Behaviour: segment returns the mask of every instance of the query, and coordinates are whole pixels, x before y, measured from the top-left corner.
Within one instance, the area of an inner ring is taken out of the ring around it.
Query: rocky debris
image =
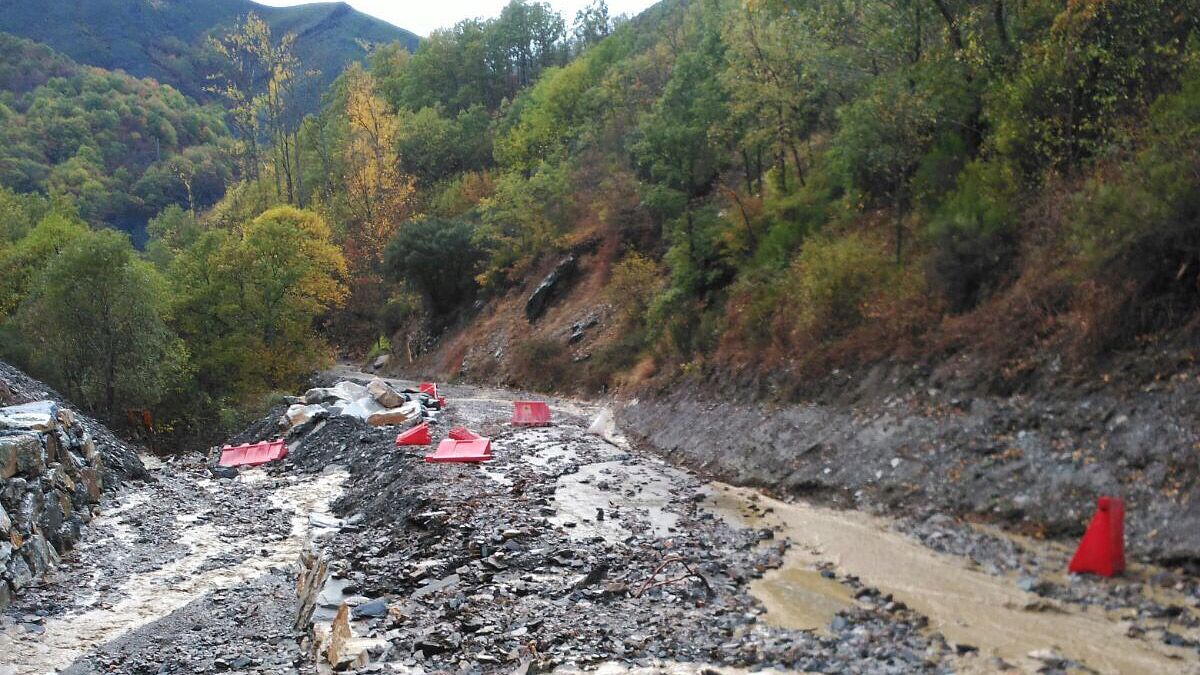
[[[538,320],[545,312],[553,301],[564,293],[567,287],[574,278],[577,270],[577,258],[573,255],[569,255],[558,263],[555,267],[538,285],[528,299],[525,306],[525,315],[530,324]]]
[[[408,401],[404,396],[397,392],[389,385],[381,379],[373,379],[366,387],[367,391],[377,403],[386,408],[398,408]]]
[[[372,363],[372,369],[378,371],[386,368],[391,363],[392,357],[390,354],[382,354],[377,356]]]
[[[703,510],[698,501],[700,480],[637,458],[585,432],[586,420],[555,410],[556,427],[523,429],[506,424],[510,403],[456,405],[452,396],[447,421],[477,428],[494,440],[496,460],[482,467],[423,463],[424,448],[396,448],[391,435],[353,418],[334,418],[298,441],[284,464],[269,471],[321,472],[332,463],[347,466],[350,476],[334,510],[345,526],[316,541],[300,576],[302,620],[314,624],[305,652],[330,666],[411,670],[492,672],[593,666],[611,660],[636,665],[663,659],[731,666],[774,666],[828,671],[895,672],[939,671],[954,655],[953,647],[922,635],[923,618],[872,591],[840,617],[828,635],[772,628],[759,619],[763,609],[748,593],[749,582],[781,563],[787,543],[767,540],[757,531],[736,529]]]
[[[333,417],[349,417],[363,420],[372,426],[397,426],[410,421],[436,423],[440,414],[441,402],[428,394],[413,390],[397,391],[381,379],[375,378],[365,386],[349,380],[342,381],[331,387],[318,387],[310,389],[283,413],[278,425],[293,435],[303,435],[312,430],[314,423]],[[253,425],[256,431],[260,430],[261,425]],[[254,435],[244,433],[238,438]]]
[[[0,619],[0,654],[11,648],[29,669],[16,672],[120,673],[215,673],[227,670],[293,674],[302,658],[293,624],[297,609],[294,571],[286,557],[257,573],[253,567],[292,538],[294,512],[274,496],[282,490],[294,490],[301,479],[285,476],[274,478],[255,471],[228,478],[213,478],[202,454],[188,454],[154,463],[153,480],[103,494],[100,517],[91,523],[87,536],[40,585],[27,587]],[[49,653],[25,627],[27,617],[35,617],[56,635],[54,645],[83,654],[72,664],[36,660]],[[195,583],[195,599],[181,606],[159,603],[158,594],[177,592]],[[84,617],[77,635],[73,634],[76,617]],[[196,583],[204,575],[213,577],[209,585]]]
[[[0,408],[0,587],[0,611],[18,593],[32,584],[42,582],[60,562],[60,557],[72,549],[80,539],[83,527],[97,514],[104,486],[102,457],[94,441],[73,412],[52,400],[42,400]]]
[[[79,425],[91,440],[100,459],[100,481],[109,486],[116,486],[128,480],[146,479],[148,475],[135,449],[115,436],[108,428],[90,417],[74,410],[57,392],[5,362],[0,360],[0,384],[7,393],[1,402],[5,405],[29,403],[39,401],[53,401],[63,409],[69,410],[74,418],[74,423]]]
[[[304,659],[297,646],[297,634],[290,624],[295,605],[292,570],[279,568],[233,588],[217,590],[161,618],[101,646],[63,671],[64,675],[98,675],[112,673],[200,673],[243,672],[293,674]]]
[[[586,331],[598,325],[600,320],[599,316],[596,312],[592,312],[582,319],[572,324],[567,340],[567,344],[575,344],[583,340]]]

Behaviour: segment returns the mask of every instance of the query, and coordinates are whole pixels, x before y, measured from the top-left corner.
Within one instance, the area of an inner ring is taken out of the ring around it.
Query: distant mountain
[[[361,13],[343,2],[316,3],[289,7],[269,7],[247,0],[0,0],[0,30],[48,45],[79,62],[142,77],[150,77],[173,86],[195,99],[208,98],[203,88],[211,68],[203,44],[205,36],[227,28],[252,11],[267,21],[276,36],[289,32],[297,34],[295,51],[306,68],[320,70],[320,90],[336,77],[346,65],[365,56],[364,44],[399,41],[412,52],[420,41],[416,34]]]

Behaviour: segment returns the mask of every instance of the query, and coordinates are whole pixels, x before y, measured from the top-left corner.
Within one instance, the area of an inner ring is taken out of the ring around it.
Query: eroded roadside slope
[[[1200,570],[1200,462],[1195,461],[1200,435],[1200,368],[1173,363],[1162,377],[1124,371],[1065,387],[1047,387],[1035,395],[977,396],[949,374],[890,377],[883,371],[841,384],[851,401],[787,405],[760,403],[694,383],[685,383],[627,402],[616,413],[627,433],[660,456],[734,484],[762,487],[777,493],[848,507],[924,516],[935,512],[1001,525],[1010,531],[1069,540],[1082,533],[1099,495],[1115,495],[1126,499],[1127,553],[1131,558]],[[1143,359],[1127,365],[1145,367]]]

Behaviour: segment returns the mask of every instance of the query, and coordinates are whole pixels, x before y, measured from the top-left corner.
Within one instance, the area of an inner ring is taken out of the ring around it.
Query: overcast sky
[[[361,11],[426,37],[433,29],[451,26],[463,19],[481,17],[488,18],[497,16],[508,0],[348,0],[350,5]],[[654,0],[607,0],[610,15],[615,16],[624,13],[633,15],[654,4]],[[549,4],[562,14],[570,27],[577,11],[589,4],[591,0],[549,0]],[[254,0],[261,4],[280,6],[306,4],[312,0]]]

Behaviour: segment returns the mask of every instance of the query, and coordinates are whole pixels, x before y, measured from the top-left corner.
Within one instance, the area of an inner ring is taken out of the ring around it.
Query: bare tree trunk
[[[932,0],[934,4],[942,16],[947,26],[949,39],[956,52],[961,52],[964,48],[964,43],[959,24],[958,18],[947,4],[945,0]]]

